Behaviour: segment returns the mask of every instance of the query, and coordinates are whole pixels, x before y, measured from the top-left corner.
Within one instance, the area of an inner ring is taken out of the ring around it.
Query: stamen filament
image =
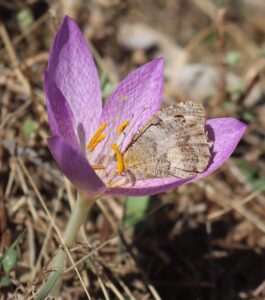
[[[125,165],[124,162],[123,155],[120,150],[118,146],[116,145],[118,144],[111,144],[111,146],[115,153],[117,161],[117,171],[120,176],[125,169]]]
[[[129,181],[125,178],[123,178],[115,182],[111,182],[106,186],[109,188],[119,187],[122,186],[128,182]]]
[[[104,170],[107,168],[105,166],[101,165],[92,165],[92,168],[95,170]]]
[[[95,147],[98,144],[97,141],[100,137],[100,135],[102,139],[102,133],[105,128],[107,124],[106,120],[104,123],[102,123],[93,136],[90,140],[87,145],[87,148],[90,150],[94,150],[92,149],[96,148],[92,146],[96,143],[96,144]],[[101,141],[105,138],[104,136],[104,138],[99,141]]]

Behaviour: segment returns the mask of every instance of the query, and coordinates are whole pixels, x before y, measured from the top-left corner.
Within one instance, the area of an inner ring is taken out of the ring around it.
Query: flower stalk
[[[84,223],[92,205],[94,204],[98,197],[90,198],[88,199],[86,195],[80,192],[79,191],[78,197],[73,210],[70,217],[63,236],[65,246],[68,248],[72,247],[77,237],[80,228]],[[55,271],[59,270],[63,270],[65,269],[67,254],[63,246],[57,253],[52,262],[51,266]],[[49,294],[53,296],[57,297],[60,291],[62,282],[62,277],[56,283]],[[53,272],[52,274],[49,276],[52,276]]]

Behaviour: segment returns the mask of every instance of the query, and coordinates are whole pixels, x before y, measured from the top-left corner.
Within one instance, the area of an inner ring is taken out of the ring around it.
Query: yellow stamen
[[[92,165],[92,168],[95,170],[105,170],[106,167],[102,165]]]
[[[102,123],[101,125],[97,130],[93,136],[87,144],[87,148],[90,150],[93,150],[97,144],[105,138],[105,137],[98,142],[97,142],[100,137],[102,138],[102,133],[105,128],[107,124],[107,122]]]
[[[88,149],[91,151],[93,151],[98,144],[106,138],[106,134],[102,133],[101,135],[97,137],[97,138],[94,142],[89,145]]]
[[[118,144],[111,144],[111,146],[115,153],[117,161],[117,170],[119,175],[121,175],[125,168],[123,157],[123,155],[120,150],[118,146],[116,145]]]
[[[117,133],[118,135],[122,133],[129,124],[130,124],[129,121],[125,121],[121,123],[118,128]]]

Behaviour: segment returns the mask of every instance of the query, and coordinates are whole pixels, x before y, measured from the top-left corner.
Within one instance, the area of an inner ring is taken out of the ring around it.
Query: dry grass
[[[61,175],[49,153],[46,140],[49,133],[42,83],[42,76],[47,64],[49,47],[61,17],[65,13],[75,16],[90,44],[100,72],[108,77],[106,91],[131,70],[158,55],[166,56],[166,70],[164,104],[169,104],[194,95],[205,104],[208,117],[231,116],[241,119],[250,126],[247,133],[232,157],[219,171],[196,184],[184,186],[179,189],[150,198],[147,212],[140,211],[141,219],[134,224],[128,223],[128,212],[125,205],[126,199],[110,197],[103,199],[94,206],[75,246],[67,252],[70,259],[64,274],[64,285],[61,295],[62,299],[228,299],[249,299],[256,300],[265,298],[265,236],[264,151],[265,147],[264,54],[264,42],[265,20],[259,17],[265,6],[263,2],[256,0],[245,4],[241,1],[177,0],[159,1],[126,1],[116,0],[82,1],[77,5],[66,5],[64,1],[19,0],[12,2],[2,0],[0,4],[0,184],[0,256],[4,254],[25,229],[23,240],[15,247],[18,261],[8,273],[0,268],[0,279],[8,278],[12,281],[5,286],[0,286],[0,299],[33,299],[36,292],[50,273],[49,263],[60,245],[64,245],[61,236],[75,199],[76,190]],[[187,89],[179,87],[178,80],[184,76],[181,72],[186,64],[201,63],[200,75],[190,74],[187,80]],[[136,29],[137,23],[137,36],[150,41],[145,47],[139,47],[140,41],[129,43]],[[209,66],[218,72],[219,80],[213,84],[207,72]],[[198,93],[199,77],[206,73],[207,83]],[[226,84],[226,77],[231,73],[241,82]],[[129,23],[131,28],[122,35],[123,31]],[[208,87],[212,92],[207,95]]]

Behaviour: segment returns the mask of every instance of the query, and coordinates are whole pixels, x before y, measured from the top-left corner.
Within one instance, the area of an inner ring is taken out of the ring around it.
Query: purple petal
[[[209,137],[213,141],[212,158],[209,167],[202,173],[197,176],[187,179],[165,178],[160,178],[138,181],[133,187],[127,186],[128,187],[115,188],[107,190],[107,194],[118,195],[130,195],[134,196],[151,195],[163,192],[168,190],[177,188],[181,185],[198,180],[209,175],[219,168],[231,155],[242,137],[247,127],[244,123],[232,118],[220,118],[216,119],[211,119],[206,121],[206,127]]]
[[[106,131],[108,134],[108,140],[109,144],[104,148],[107,149],[111,143],[115,142],[118,126],[123,122],[128,120],[130,124],[128,128],[129,132],[126,136],[122,146],[122,151],[130,141],[133,135],[146,123],[149,118],[159,110],[161,103],[163,88],[163,70],[164,62],[162,57],[144,65],[128,75],[117,87],[107,101],[102,112],[101,122],[107,121],[110,132]]]
[[[76,127],[84,144],[86,142],[98,126],[102,108],[100,85],[97,71],[89,48],[82,34],[74,21],[68,17],[65,17],[55,37],[50,54],[48,65],[48,75],[49,79],[53,80],[68,102],[73,113],[76,123]]]
[[[68,103],[63,95],[54,82],[47,79],[47,76],[45,72],[44,79],[44,86],[46,97],[46,101],[49,124],[51,128],[52,134],[60,136],[70,143],[78,147],[78,144],[74,129],[74,122],[73,115]]]
[[[93,196],[104,192],[106,188],[105,184],[101,180],[97,175],[84,156],[80,150],[74,147],[62,138],[58,136],[55,136],[48,139],[48,145],[52,155],[56,161],[60,169],[71,182],[79,189]]]

